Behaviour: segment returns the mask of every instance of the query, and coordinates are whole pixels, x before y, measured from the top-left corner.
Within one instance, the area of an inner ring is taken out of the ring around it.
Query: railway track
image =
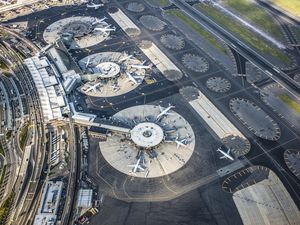
[[[36,141],[34,147],[34,162],[33,170],[30,176],[30,180],[28,183],[28,191],[25,198],[24,205],[20,206],[18,205],[14,205],[13,209],[21,208],[20,215],[12,215],[11,219],[18,224],[27,224],[28,222],[33,220],[34,213],[36,209],[38,201],[34,201],[33,199],[38,198],[40,192],[43,185],[43,181],[41,178],[42,171],[44,166],[44,159],[45,153],[43,148],[44,144],[44,138],[45,134],[44,129],[42,122],[42,116],[40,103],[38,93],[30,74],[28,70],[23,63],[23,59],[16,49],[13,48],[3,41],[0,45],[0,50],[4,51],[7,57],[13,64],[13,71],[17,78],[20,82],[26,95],[26,100],[28,108],[29,114],[29,120],[34,121],[36,132]],[[14,187],[12,191],[15,193],[19,190],[19,187]]]

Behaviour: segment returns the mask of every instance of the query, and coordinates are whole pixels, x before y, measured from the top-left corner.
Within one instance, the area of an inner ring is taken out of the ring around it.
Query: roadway
[[[299,95],[300,89],[300,84],[297,83],[285,73],[281,71],[278,67],[272,64],[266,59],[259,54],[241,41],[215,22],[189,4],[183,1],[177,0],[171,0],[176,6],[200,24],[204,25],[227,44],[235,50],[246,59],[254,64],[264,72],[272,79],[281,85],[294,96],[298,99],[300,99]]]
[[[19,167],[18,162],[19,157],[17,149],[15,146],[16,140],[15,141],[16,138],[14,134],[15,132],[18,128],[16,125],[16,121],[17,117],[16,114],[17,108],[14,100],[15,98],[15,94],[13,91],[13,86],[9,78],[1,74],[0,78],[4,89],[5,87],[6,93],[5,98],[7,98],[7,106],[8,114],[11,114],[11,116],[8,116],[7,119],[12,121],[7,121],[7,124],[11,123],[11,127],[7,127],[12,131],[12,136],[13,137],[8,140],[7,141],[5,137],[1,137],[1,142],[4,147],[5,151],[5,154],[7,162],[7,171],[9,171],[9,175],[8,180],[6,184],[5,190],[2,196],[4,200],[9,194],[12,189],[14,184],[16,180],[16,175]]]
[[[275,6],[274,6],[266,1],[258,0],[255,1],[265,8],[271,11],[277,15],[281,16],[287,19],[291,22],[298,26],[300,26],[300,20],[297,18],[287,14],[287,12],[285,12],[279,8],[278,8]]]
[[[151,97],[146,103],[146,99],[143,95],[139,96],[138,95],[139,99],[136,98],[137,94],[136,92],[126,94],[126,96],[132,97],[131,99],[127,99],[122,102],[118,103],[123,107],[127,107],[132,104],[133,105],[137,104],[137,103],[141,104],[145,103],[144,104],[152,102],[154,98],[156,100],[161,99],[169,95],[171,96],[171,94],[169,94],[167,89],[171,86],[167,85],[164,85],[160,86],[161,89],[165,89],[163,91],[159,93],[153,94],[155,88],[159,88],[154,85],[148,88],[152,90],[150,91],[149,89],[149,96],[151,96]],[[260,155],[265,157],[266,160],[260,160],[262,161],[256,160],[260,163],[264,161],[269,161],[269,157],[267,153],[263,151],[261,152],[259,152],[257,145],[255,145],[253,151],[254,152],[249,154],[251,154],[251,157],[257,157],[257,159],[261,156]],[[178,87],[183,87],[181,86],[187,85],[191,83],[191,81],[184,80],[184,82],[177,82],[177,83],[174,88],[172,86],[172,90],[177,93],[178,91]],[[241,90],[241,89],[240,85],[238,90],[233,88],[232,86],[232,90],[233,90],[231,94],[236,94],[243,95],[247,97],[250,97],[250,95],[248,95],[243,92],[245,90]],[[226,104],[227,100],[224,95],[224,98],[220,97],[219,99],[216,99],[217,103],[222,104]],[[73,206],[72,199],[71,199],[66,203],[67,210],[70,210],[72,207]],[[107,112],[108,108],[104,109],[103,112],[100,108],[98,109],[102,111],[97,112],[100,114],[101,113],[102,114]],[[222,111],[228,111],[228,108],[224,107],[221,106]],[[71,198],[74,197],[74,193],[76,192],[69,191],[68,193],[72,193],[72,194]],[[196,80],[194,79],[197,84],[201,83],[200,82],[200,80]],[[270,167],[274,166],[273,163],[277,163],[276,161],[272,163],[271,163]],[[247,87],[249,92],[253,90],[252,89]],[[120,109],[114,107],[116,107],[116,105],[112,106],[117,110],[116,111]],[[281,147],[281,143],[276,143],[276,145],[278,144],[279,147]],[[77,180],[75,177],[75,185],[77,184]],[[251,98],[258,97],[256,96],[255,96],[251,95]],[[269,110],[268,114],[273,115]],[[265,149],[265,151],[269,152],[269,149]],[[70,218],[67,214],[65,218]],[[232,118],[232,114],[231,117],[229,115],[229,118],[233,119]],[[230,112],[225,113],[230,115]],[[281,166],[277,167],[280,171],[280,167]],[[91,168],[94,170],[96,167]],[[239,124],[239,127],[241,127],[241,124]],[[200,198],[198,202],[202,200]],[[76,186],[75,189],[73,189],[71,190],[76,190]],[[28,198],[28,202],[30,199],[31,198]],[[188,201],[189,203],[193,201]],[[111,210],[109,213],[110,213],[111,216]],[[160,207],[161,205],[157,206]],[[161,85],[159,84],[158,84],[156,85]],[[256,137],[252,138],[255,139],[255,138]],[[202,139],[200,138],[199,138],[200,140]],[[22,220],[25,221],[25,220],[26,219]],[[122,98],[124,97],[123,95]],[[73,172],[73,174],[72,177],[74,174]],[[37,199],[36,197],[35,200]],[[138,99],[138,103],[137,101]]]
[[[294,46],[294,48],[298,55],[300,52],[300,47],[297,40],[294,36],[294,35],[290,29],[289,25],[284,21],[283,22],[281,18],[278,18],[277,20],[284,31],[289,40],[291,46]]]
[[[29,120],[34,121],[35,127],[32,129],[35,129],[35,142],[33,145],[33,166],[32,173],[29,180],[27,190],[28,192],[24,193],[25,197],[24,204],[16,205],[14,211],[19,211],[20,208],[20,215],[11,215],[12,220],[17,222],[17,224],[26,224],[28,220],[32,220],[38,202],[33,199],[38,198],[38,194],[40,193],[42,186],[41,174],[43,169],[45,152],[44,145],[44,130],[42,122],[42,116],[40,108],[40,104],[38,94],[32,79],[28,70],[23,66],[23,60],[20,56],[14,49],[7,45],[2,49],[6,52],[7,57],[10,57],[10,60],[15,63],[14,72],[17,77],[22,84],[27,97],[26,98],[29,110]],[[13,191],[18,192],[21,186],[14,186]],[[32,47],[27,45],[28,41],[26,40],[22,43],[29,47],[30,50]],[[16,33],[9,32],[13,35]],[[23,40],[19,36],[18,39]],[[33,50],[37,50],[36,46]]]
[[[185,77],[179,82],[175,82],[178,89],[179,88],[190,83],[191,78],[195,82],[195,86],[201,87],[210,99],[213,99],[214,104],[223,112],[225,116],[231,120],[250,140],[251,138],[252,149],[247,157],[248,158],[257,164],[261,164],[266,165],[271,168],[279,174],[281,180],[285,181],[286,186],[295,199],[295,201],[299,203],[299,197],[297,193],[297,182],[290,174],[288,170],[284,170],[284,164],[281,159],[275,156],[290,144],[295,147],[294,141],[299,138],[299,135],[291,128],[269,108],[261,102],[257,93],[257,89],[246,83],[242,86],[236,82],[239,82],[236,78],[232,79],[232,75],[225,72],[220,72],[225,69],[221,67],[219,71],[214,71],[215,63],[211,63],[209,74],[203,74],[201,78],[198,74],[194,74],[189,71],[185,71],[189,81],[189,83]],[[227,104],[229,99],[237,96],[249,99],[258,105],[278,122],[283,132],[281,140],[275,143],[271,143],[267,141],[261,140],[250,132],[240,123],[233,116],[229,110]],[[123,108],[138,104],[153,104],[154,97],[146,101],[146,98],[138,96],[137,92],[128,93],[123,96],[111,98],[99,98],[94,100],[95,105],[104,107],[98,107],[99,112],[102,114],[109,114],[109,108],[114,109],[117,111]],[[203,84],[209,76],[217,75],[216,74],[220,75],[231,81],[232,83],[231,91],[225,95],[221,96],[205,91],[207,89]],[[170,86],[168,84],[163,85],[164,91],[160,92],[160,96],[156,96],[155,100],[162,99],[167,96],[171,96],[167,90]],[[181,54],[169,52],[166,51],[169,57],[175,56],[173,61],[180,67]],[[146,34],[147,40],[151,39],[158,45],[158,41],[153,38],[156,34]],[[186,52],[190,51],[195,52],[196,47],[189,49],[186,42],[186,46],[182,52]],[[158,88],[147,86],[149,89],[149,95],[153,94]],[[138,21],[140,16],[141,15],[135,16],[130,16]],[[168,33],[168,29],[164,29],[164,33]],[[123,102],[115,101],[123,98]],[[158,33],[158,39],[162,33]],[[155,11],[150,14],[156,15]],[[199,54],[206,56],[203,52]],[[104,105],[102,102],[107,102],[105,106]],[[108,102],[112,103],[110,107]],[[117,6],[122,7],[121,4]],[[86,107],[90,109],[90,106]],[[77,99],[78,102],[79,97]]]
[[[5,6],[2,6],[0,9],[0,13],[12,10],[14,10],[21,7],[28,5],[30,5],[34,3],[41,1],[39,0],[27,0],[29,1],[25,1],[20,3],[18,1],[18,3]]]
[[[81,168],[81,150],[80,139],[79,130],[77,126],[73,126],[75,125],[70,121],[69,125],[69,129],[70,149],[69,148],[70,154],[70,163],[71,161],[70,170],[70,174],[68,180],[68,187],[66,195],[67,197],[65,204],[64,211],[62,217],[62,224],[74,224],[75,206],[75,201],[78,191],[80,180],[80,176],[81,170],[78,168]]]

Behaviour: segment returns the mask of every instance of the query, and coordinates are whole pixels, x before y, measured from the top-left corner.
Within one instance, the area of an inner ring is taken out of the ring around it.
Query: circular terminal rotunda
[[[188,122],[179,114],[174,111],[174,106],[165,107],[153,105],[140,105],[125,109],[115,114],[111,119],[126,124],[130,127],[130,132],[126,134],[116,132],[112,132],[112,135],[107,137],[107,140],[99,143],[101,153],[105,159],[112,167],[125,174],[137,177],[146,178],[151,178],[163,176],[175,172],[185,165],[193,154],[195,145],[195,136],[192,128]]]

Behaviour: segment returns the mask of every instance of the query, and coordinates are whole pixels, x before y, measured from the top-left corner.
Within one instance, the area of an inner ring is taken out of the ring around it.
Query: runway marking
[[[113,195],[118,199],[119,198],[115,192],[114,187],[108,182],[100,175],[99,171],[103,170],[101,169],[108,165],[107,163],[100,168],[98,167],[99,163],[99,158],[97,157],[99,157],[97,153],[96,155],[96,164],[97,166],[96,173],[99,177],[101,179],[109,186],[112,190]],[[99,147],[99,153],[100,151],[100,145]]]
[[[191,83],[191,80],[186,80],[188,81],[178,83],[174,83],[167,86],[163,86],[163,88],[158,88],[160,89],[154,88],[154,91],[148,92],[149,93],[142,92],[144,93],[142,96],[144,96],[144,98],[148,98],[146,97],[148,96],[165,91],[167,89],[178,88],[178,89],[186,85],[187,84]],[[90,102],[90,104],[97,108],[101,107],[101,105],[94,104],[101,101],[105,100],[108,104],[109,102],[107,99],[107,97],[103,98],[104,97],[99,97],[99,99],[93,100],[92,100],[90,96],[87,96]],[[129,101],[130,101],[141,98],[141,96],[141,95],[138,96],[135,95],[134,97],[130,98],[123,99],[119,101],[114,103],[114,105],[121,104],[123,104]],[[170,96],[169,95],[166,91],[167,96],[159,96],[159,99]],[[102,106],[103,108],[101,109],[107,108],[111,108],[111,107],[107,105],[106,106]],[[164,81],[159,81],[154,84],[158,84],[160,83]],[[145,86],[142,87],[146,87],[146,84]],[[128,95],[130,93],[129,91]],[[174,93],[175,94],[178,92]],[[142,91],[141,89],[140,91]],[[125,94],[124,96],[126,96]]]
[[[122,188],[123,186],[123,190],[126,196],[130,198],[132,198],[127,192],[125,186],[125,185],[127,181],[129,176],[126,176],[126,178],[123,183]]]

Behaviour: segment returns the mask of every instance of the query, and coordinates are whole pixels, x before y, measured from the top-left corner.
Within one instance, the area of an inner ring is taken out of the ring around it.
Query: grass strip
[[[270,2],[286,11],[297,17],[300,17],[300,1],[298,0],[270,0]]]
[[[160,0],[159,2],[160,6],[166,6],[170,4],[171,3],[167,0]]]
[[[19,140],[20,146],[22,150],[24,150],[26,143],[28,130],[29,124],[26,124],[21,130]]]
[[[5,155],[5,153],[2,145],[0,141],[0,155],[1,153],[4,157]]]
[[[284,40],[284,36],[280,29],[280,26],[279,26],[271,15],[267,13],[268,12],[256,4],[252,1],[248,0],[226,0],[222,2],[227,6],[228,6],[238,12],[239,12],[240,15],[244,17],[249,21],[258,26],[267,33],[268,33],[273,36]]]
[[[5,165],[4,165],[2,170],[1,171],[0,184],[0,188],[1,188],[3,183],[6,171],[7,166]]]
[[[222,52],[226,54],[227,54],[227,52],[223,45],[219,43],[221,42],[220,41],[210,33],[203,28],[193,20],[181,11],[180,11],[176,9],[165,10],[166,15],[173,15],[179,18],[180,19],[189,26],[201,36],[205,39],[215,47]]]
[[[199,4],[195,4],[195,8],[208,16],[221,26],[233,34],[238,36],[245,42],[258,51],[264,54],[270,55],[279,60],[285,64],[289,64],[292,62],[291,59],[280,50],[272,46],[266,41],[257,35],[256,35],[240,23],[231,17],[223,13],[214,7],[210,5],[201,4],[197,3]]]
[[[289,95],[285,94],[280,94],[282,95],[279,95],[280,100],[286,104],[291,108],[298,114],[300,115],[300,104],[291,97]]]
[[[10,207],[13,201],[14,195],[12,192],[10,195],[4,202],[1,206],[0,209],[0,225],[5,225],[6,223],[7,215],[8,217],[9,213]]]

